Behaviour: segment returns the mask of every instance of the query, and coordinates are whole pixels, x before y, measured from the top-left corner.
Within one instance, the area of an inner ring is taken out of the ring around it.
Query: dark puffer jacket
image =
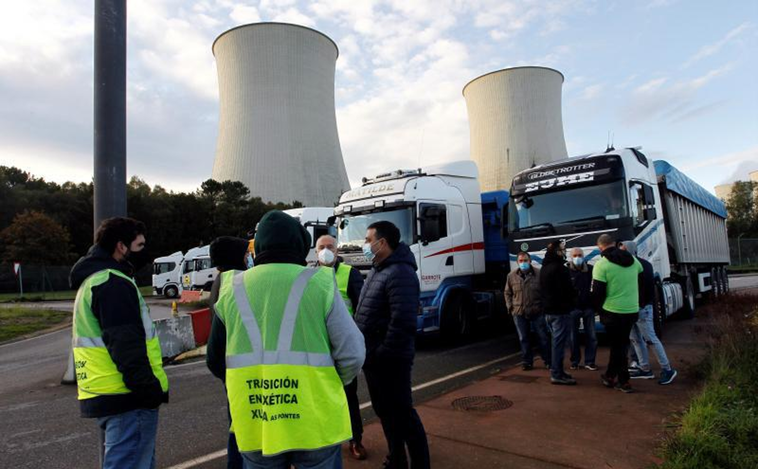
[[[540,286],[543,297],[543,306],[546,314],[557,315],[570,313],[574,306],[576,293],[574,289],[568,267],[565,264],[564,259],[553,252],[547,252],[543,261],[543,266],[540,272]]]
[[[572,282],[577,295],[577,299],[575,307],[578,309],[584,310],[593,308],[593,304],[591,292],[592,280],[592,272],[593,266],[585,263],[581,268],[577,268],[572,262],[569,266]]]
[[[387,360],[405,360],[412,361],[415,353],[415,339],[419,301],[419,282],[416,274],[417,266],[414,256],[406,244],[400,243],[397,249],[379,265],[374,266],[368,275],[356,309],[355,320],[359,328],[364,335],[366,344],[366,366]]]

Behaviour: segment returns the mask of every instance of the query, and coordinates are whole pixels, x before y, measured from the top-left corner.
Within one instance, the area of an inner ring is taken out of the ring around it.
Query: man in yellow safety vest
[[[78,289],[74,307],[72,334],[78,396],[82,418],[98,418],[102,442],[100,451],[102,468],[152,468],[155,464],[155,443],[158,421],[158,407],[164,402],[168,402],[168,381],[162,366],[161,349],[148,308],[132,276],[146,260],[142,255],[145,244],[145,224],[136,220],[118,217],[104,220],[96,232],[96,243],[85,256],[78,261],[71,271],[71,286]]]
[[[359,271],[344,263],[342,258],[337,255],[337,242],[335,238],[329,235],[324,235],[318,238],[315,247],[318,257],[318,265],[334,269],[338,289],[351,315],[353,315],[359,299],[364,283],[363,278]],[[362,443],[363,428],[357,392],[358,385],[357,378],[344,387],[348,403],[353,437],[349,444],[349,455],[355,459],[362,460],[367,458],[366,450]]]
[[[340,444],[351,439],[349,412],[343,386],[355,378],[365,359],[365,347],[362,335],[353,321],[339,292],[332,269],[306,267],[306,257],[310,249],[310,236],[298,221],[281,211],[273,210],[261,219],[255,237],[255,267],[244,272],[230,271],[224,273],[218,300],[214,307],[226,336],[226,384],[233,431],[247,468],[308,467],[341,468]]]

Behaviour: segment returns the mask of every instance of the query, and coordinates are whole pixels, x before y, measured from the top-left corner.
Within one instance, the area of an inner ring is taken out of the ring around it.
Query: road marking
[[[418,391],[441,383],[482,369],[507,360],[519,355],[518,352],[506,356],[447,375],[425,383],[420,384],[411,388],[412,392]],[[168,469],[188,469],[225,456],[228,450],[223,449],[167,468]],[[371,402],[370,401],[360,404],[359,409],[363,410],[371,407]],[[189,362],[188,364],[178,365],[176,366],[184,366],[194,364]]]
[[[60,332],[65,331],[71,328],[71,326],[67,326],[67,327],[41,335],[20,340],[0,345],[0,348],[6,347],[23,343],[29,341],[43,338]]]

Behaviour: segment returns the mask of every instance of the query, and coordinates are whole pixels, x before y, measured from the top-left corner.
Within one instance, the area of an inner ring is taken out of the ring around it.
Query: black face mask
[[[151,260],[145,248],[138,252],[134,252],[130,250],[126,253],[125,258],[132,266],[135,274],[148,264]]]

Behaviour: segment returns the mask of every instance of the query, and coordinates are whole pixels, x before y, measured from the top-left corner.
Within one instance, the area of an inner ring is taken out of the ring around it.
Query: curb
[[[72,326],[72,317],[69,317],[61,323],[53,326],[20,336],[4,341],[0,342],[0,346],[9,345],[18,342],[56,332],[68,328]]]

